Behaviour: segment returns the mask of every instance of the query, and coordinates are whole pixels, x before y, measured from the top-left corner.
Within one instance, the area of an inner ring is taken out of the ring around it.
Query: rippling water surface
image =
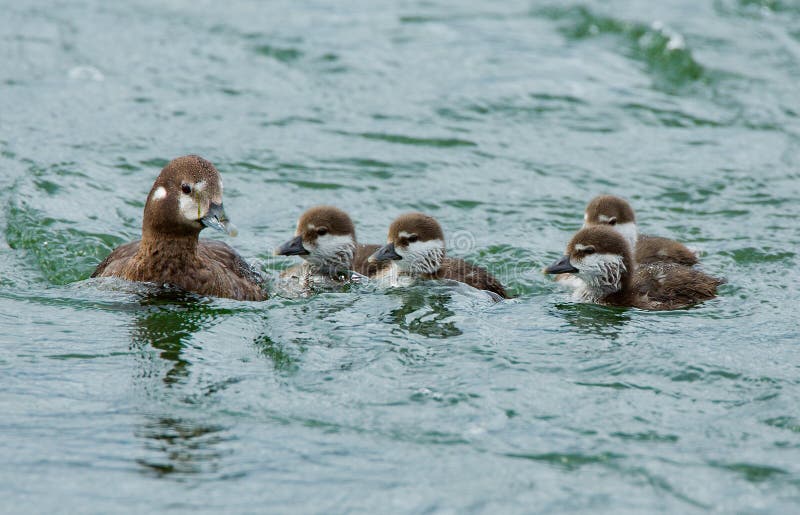
[[[733,510],[788,513],[800,502],[800,357],[797,321],[800,173],[800,7],[794,0],[543,2],[517,1],[205,2],[138,0],[127,2],[0,2],[0,407],[0,508],[5,512],[291,511],[296,512],[612,512]],[[363,242],[381,242],[391,218],[410,209],[438,216],[449,236],[451,253],[484,264],[509,285],[518,299],[495,304],[467,289],[427,284],[387,292],[364,286],[308,298],[246,303],[179,295],[157,297],[86,278],[113,246],[138,236],[144,199],[158,171],[170,158],[196,152],[216,163],[225,178],[227,211],[241,230],[233,245],[274,272],[294,262],[269,256],[291,234],[298,214],[315,203],[335,203],[351,212]],[[729,279],[718,299],[693,309],[661,313],[573,304],[540,270],[562,252],[589,198],[604,191],[631,198],[645,232],[678,238],[703,251],[705,269]]]

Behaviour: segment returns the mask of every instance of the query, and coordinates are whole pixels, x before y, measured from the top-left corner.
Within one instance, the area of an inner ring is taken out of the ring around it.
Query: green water
[[[0,511],[5,513],[178,512],[604,512],[611,513],[728,511],[790,513],[800,500],[800,356],[797,318],[800,175],[800,4],[792,0],[688,0],[664,2],[389,1],[166,2],[0,2]],[[241,232],[230,244],[271,271],[295,262],[271,257],[271,250],[291,236],[299,213],[316,203],[333,203],[351,212],[363,242],[381,242],[394,215],[422,209],[442,221],[453,254],[488,266],[519,298],[496,305],[472,290],[427,284],[389,291],[365,287],[303,299],[245,303],[175,295],[158,298],[85,279],[114,245],[138,237],[144,198],[167,160],[186,153],[199,153],[215,163],[224,176],[227,211]],[[644,232],[677,238],[702,251],[705,269],[728,279],[718,299],[689,310],[657,313],[574,304],[540,269],[560,255],[590,197],[606,191],[632,200]]]

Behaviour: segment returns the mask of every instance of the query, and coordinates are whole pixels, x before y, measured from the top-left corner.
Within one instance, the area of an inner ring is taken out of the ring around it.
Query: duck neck
[[[614,259],[607,259],[603,262],[599,263],[589,271],[577,275],[582,281],[582,286],[576,290],[575,295],[577,299],[589,302],[616,305],[624,305],[631,296],[633,291],[632,282],[633,262],[628,252],[624,256]]]
[[[632,276],[634,269],[634,264],[630,256],[624,256],[622,264],[619,273],[619,279],[616,290],[607,294],[602,298],[602,302],[609,305],[626,306],[631,306],[634,296]]]
[[[188,264],[196,260],[198,256],[197,252],[199,240],[197,234],[176,236],[156,235],[145,232],[141,241],[138,253],[139,259],[144,263],[158,263],[169,262],[173,268],[180,268],[183,264]]]
[[[345,245],[338,246],[333,252],[328,253],[321,257],[304,256],[309,269],[315,274],[337,276],[352,270],[352,264],[356,248],[356,243],[352,242]]]

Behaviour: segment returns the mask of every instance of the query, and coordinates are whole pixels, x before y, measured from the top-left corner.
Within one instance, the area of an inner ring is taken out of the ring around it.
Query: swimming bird
[[[584,227],[600,225],[610,226],[623,235],[634,252],[635,261],[640,264],[662,262],[670,262],[690,266],[697,264],[698,260],[697,254],[681,243],[677,241],[665,238],[639,234],[633,209],[627,201],[619,197],[608,195],[600,195],[590,201],[586,208],[584,216]]]
[[[635,307],[648,310],[669,310],[687,307],[715,297],[717,289],[724,281],[706,274],[695,268],[675,263],[661,262],[636,265],[627,240],[618,232],[607,226],[599,225],[582,229],[576,233],[568,245],[564,256],[544,270],[549,274],[572,274],[583,283],[574,293],[577,300],[606,305]]]
[[[294,237],[277,248],[273,253],[286,256],[297,255],[303,259],[304,263],[291,267],[280,275],[285,278],[296,278],[305,284],[323,284],[328,280],[340,282],[351,279],[351,270],[368,277],[374,276],[382,266],[368,261],[369,256],[378,249],[380,245],[359,244],[356,239],[355,227],[349,215],[341,209],[331,206],[315,206],[303,213],[298,221]]]
[[[163,168],[148,195],[144,210],[141,240],[122,245],[113,250],[98,266],[91,277],[118,277],[126,280],[175,285],[185,290],[204,295],[242,300],[264,300],[267,296],[258,273],[232,248],[223,242],[198,238],[202,229],[208,226],[235,236],[236,230],[226,215],[222,203],[223,186],[219,172],[210,162],[196,155],[189,155],[174,159]]]
[[[387,244],[382,247],[370,257],[370,261],[377,262],[391,261],[392,266],[380,275],[408,276],[413,278],[454,280],[478,289],[491,291],[503,298],[510,298],[502,284],[484,268],[469,263],[461,259],[447,257],[443,232],[440,225],[433,217],[415,212],[402,215],[393,221],[389,229]]]

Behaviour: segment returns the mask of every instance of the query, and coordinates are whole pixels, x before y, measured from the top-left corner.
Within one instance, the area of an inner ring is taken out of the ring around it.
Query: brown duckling
[[[549,274],[572,274],[583,283],[575,292],[576,298],[582,301],[617,306],[627,306],[650,310],[669,310],[687,307],[715,297],[717,287],[725,282],[694,268],[676,263],[652,263],[636,266],[627,241],[620,233],[608,226],[598,225],[582,229],[572,238],[563,257],[544,270]]]
[[[681,243],[670,239],[639,234],[633,209],[627,201],[619,197],[608,195],[600,195],[590,201],[586,208],[584,216],[584,227],[599,225],[604,225],[612,227],[624,237],[634,251],[636,262],[640,264],[662,262],[670,262],[690,266],[698,263],[697,254]]]
[[[274,254],[287,256],[294,255],[300,256],[305,262],[283,271],[280,277],[294,277],[307,283],[315,277],[340,281],[349,280],[352,271],[371,278],[384,266],[376,263],[369,263],[368,258],[381,246],[366,244],[359,244],[356,239],[355,227],[349,215],[342,210],[331,206],[315,206],[305,211],[298,221],[295,237],[275,249]]]
[[[420,213],[410,213],[399,216],[389,227],[388,242],[370,257],[370,261],[377,262],[391,261],[392,266],[380,275],[391,274],[418,278],[454,280],[478,289],[490,291],[504,298],[510,298],[502,284],[484,268],[469,263],[461,259],[448,257],[446,253],[443,232],[440,225],[433,217]]]
[[[227,217],[222,206],[223,185],[219,172],[210,162],[196,155],[175,158],[163,168],[146,199],[142,226],[142,239],[116,247],[98,266],[91,277],[118,277],[126,280],[174,285],[197,294],[243,300],[264,300],[267,296],[260,277],[235,250],[223,242],[212,240],[199,240],[199,234],[206,226],[235,235],[236,230]]]

